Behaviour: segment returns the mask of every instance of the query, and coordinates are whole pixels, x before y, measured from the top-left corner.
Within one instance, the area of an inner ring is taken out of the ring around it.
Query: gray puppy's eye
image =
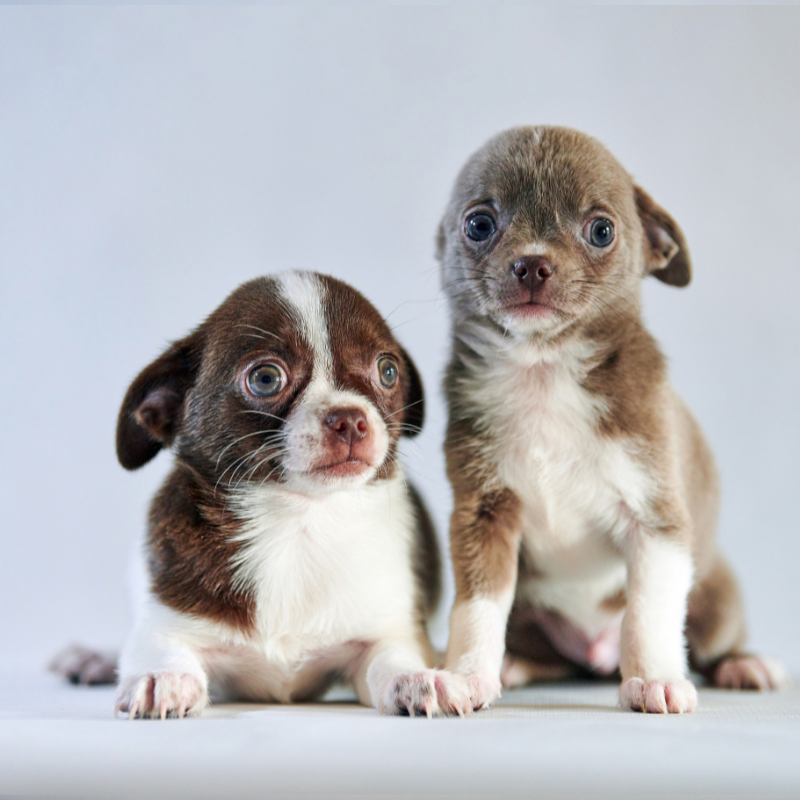
[[[472,241],[481,242],[485,241],[493,236],[496,230],[496,223],[493,217],[489,214],[485,212],[478,212],[468,217],[465,223],[465,233]]]
[[[249,374],[247,378],[247,386],[251,393],[257,397],[262,398],[267,398],[276,396],[283,388],[286,382],[286,378],[284,372],[281,367],[275,364],[266,364],[254,368]]]
[[[584,236],[591,245],[595,247],[602,248],[606,247],[612,243],[615,237],[614,225],[608,219],[602,218],[598,218],[591,221],[585,230]]]
[[[388,357],[383,357],[378,360],[377,364],[379,380],[381,384],[384,388],[392,388],[397,381],[399,374],[397,365],[394,360]]]

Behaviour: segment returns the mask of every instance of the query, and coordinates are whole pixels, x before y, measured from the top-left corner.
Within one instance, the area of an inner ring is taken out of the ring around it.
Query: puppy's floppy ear
[[[414,437],[421,431],[424,421],[424,393],[421,378],[415,365],[405,350],[401,346],[400,351],[403,359],[407,381],[404,402],[405,408],[403,422],[403,436]]]
[[[635,185],[634,190],[638,214],[644,229],[646,240],[645,252],[647,273],[670,285],[681,287],[688,285],[691,279],[691,263],[685,239],[681,229],[668,213],[655,203],[649,195],[639,187]]]
[[[163,446],[169,446],[173,441],[177,422],[181,414],[186,393],[195,379],[201,358],[202,344],[198,333],[172,344],[160,357],[141,372],[128,389],[119,413],[116,438],[117,455],[122,466],[129,470],[135,470],[151,460]]]

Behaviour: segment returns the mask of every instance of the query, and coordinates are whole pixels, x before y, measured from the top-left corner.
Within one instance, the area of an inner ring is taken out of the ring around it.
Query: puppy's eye
[[[396,384],[399,374],[397,365],[393,359],[387,357],[383,357],[378,360],[377,365],[379,380],[382,386],[387,389],[391,388]]]
[[[481,242],[485,241],[493,236],[496,230],[496,224],[494,218],[489,214],[485,212],[478,212],[468,217],[465,223],[465,232],[470,239],[477,242]]]
[[[612,243],[615,237],[614,225],[608,219],[602,218],[598,218],[593,220],[584,227],[584,237],[592,246],[600,248],[606,247]]]
[[[249,374],[247,378],[247,386],[251,393],[257,397],[262,398],[268,398],[276,396],[282,390],[286,383],[286,377],[284,372],[281,367],[275,364],[266,364],[254,368]]]

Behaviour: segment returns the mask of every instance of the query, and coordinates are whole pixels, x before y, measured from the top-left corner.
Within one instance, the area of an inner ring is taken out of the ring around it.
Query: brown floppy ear
[[[645,232],[646,242],[645,252],[647,273],[672,286],[681,287],[687,286],[691,279],[691,263],[685,239],[681,229],[669,214],[656,204],[648,194],[638,186],[634,186],[634,191],[638,213]]]
[[[143,370],[133,382],[127,392],[119,413],[116,437],[117,456],[122,466],[129,470],[135,470],[149,461],[165,446],[169,446],[174,438],[177,422],[181,414],[186,393],[195,379],[199,365],[202,347],[199,336],[195,334],[173,344],[158,359]]]
[[[421,378],[415,365],[405,350],[401,346],[400,351],[403,359],[407,383],[404,401],[403,435],[411,438],[415,436],[421,431],[424,421],[424,393]]]

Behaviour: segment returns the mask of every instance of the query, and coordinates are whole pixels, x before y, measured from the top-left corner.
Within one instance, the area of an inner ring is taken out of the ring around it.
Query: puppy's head
[[[124,468],[136,469],[154,457],[163,446],[172,446],[178,458],[215,486],[276,482],[303,493],[316,493],[356,486],[393,473],[398,437],[418,433],[423,423],[423,392],[418,372],[375,308],[357,291],[338,280],[313,273],[291,272],[272,278],[259,278],[241,286],[192,334],[172,346],[136,378],[127,393],[118,419],[117,454]]]
[[[491,140],[469,159],[458,178],[437,238],[437,255],[442,264],[442,280],[456,313],[486,317],[513,334],[546,338],[576,325],[619,314],[620,306],[638,303],[640,278],[650,274],[673,286],[686,286],[690,279],[690,261],[683,234],[672,218],[638,187],[617,160],[597,140],[576,131],[554,127],[528,127],[509,130]]]

